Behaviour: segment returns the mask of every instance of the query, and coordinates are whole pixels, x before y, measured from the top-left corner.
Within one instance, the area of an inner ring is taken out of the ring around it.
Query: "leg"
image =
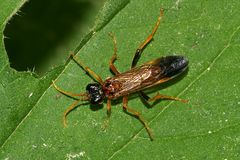
[[[81,61],[77,60],[73,53],[71,53],[70,57],[79,65],[92,77],[98,82],[101,84],[103,84],[103,81],[100,76],[99,76],[88,67],[84,65]]]
[[[87,96],[87,94],[85,93],[78,94],[69,92],[67,92],[63,90],[57,86],[56,85],[54,81],[52,81],[54,88],[61,93],[70,97],[75,98],[75,96]]]
[[[157,95],[149,99],[148,101],[155,101],[159,99],[166,99],[180,101],[184,103],[187,103],[189,101],[187,100],[186,100],[174,97],[170,96],[162,95],[158,93],[157,94]]]
[[[155,34],[160,24],[161,18],[162,20],[163,13],[163,9],[161,8],[160,12],[160,16],[158,18],[157,22],[154,27],[151,34],[146,38],[146,39],[139,47],[136,51],[132,62],[131,68],[135,67],[139,58],[140,58],[141,54],[143,50],[146,46],[153,38],[153,37]]]
[[[109,98],[107,101],[107,114],[110,119],[111,113],[111,100]]]
[[[112,57],[109,62],[109,66],[111,71],[116,75],[120,73],[119,72],[116,68],[114,64],[113,65],[114,62],[117,58],[117,44],[115,36],[111,33],[109,33],[109,36],[112,38],[114,47],[114,53]]]
[[[142,91],[139,91],[140,96],[143,97],[144,101],[145,100],[147,101],[151,98]]]
[[[142,118],[141,113],[138,112],[130,108],[128,108],[128,100],[126,96],[124,96],[123,99],[123,110],[128,113],[136,117],[144,126],[148,133],[151,140],[153,140],[152,134],[150,129],[144,119]]]
[[[142,101],[143,101],[144,105],[148,106],[146,107],[149,108],[153,106],[149,103],[148,99],[149,101],[150,97],[142,91],[139,91],[138,94],[139,94]]]
[[[107,115],[106,119],[105,119],[103,124],[102,127],[104,130],[106,129],[109,123],[109,121],[111,114],[111,101],[109,98],[107,101]]]
[[[78,103],[80,103],[78,102],[82,100],[80,99],[76,101],[71,105],[66,109],[68,110],[65,110],[63,118],[63,123],[65,128],[67,126],[67,122],[66,117],[72,110],[76,108]],[[88,102],[86,103],[80,104],[83,105],[88,104]]]

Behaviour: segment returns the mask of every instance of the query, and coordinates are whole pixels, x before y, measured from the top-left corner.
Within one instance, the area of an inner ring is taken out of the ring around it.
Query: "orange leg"
[[[70,56],[75,62],[79,65],[92,77],[98,82],[101,84],[103,84],[103,82],[102,78],[93,71],[88,67],[84,65],[81,61],[77,60],[73,53],[71,53]]]
[[[66,95],[68,96],[76,99],[75,96],[84,96],[84,97],[77,99],[79,100],[74,101],[74,103],[67,108],[64,113],[63,120],[64,127],[68,126],[67,125],[66,117],[72,110],[76,108],[78,103],[81,101],[88,101],[89,99],[87,93],[77,94],[69,92],[67,92],[63,90],[57,86],[56,85],[54,82],[55,81],[52,81],[53,83],[54,88],[61,93]],[[84,105],[90,103],[88,102],[86,103],[81,104],[79,105]]]
[[[65,128],[67,125],[67,119],[66,118],[69,113],[79,105],[76,104],[80,103],[78,102],[82,100],[83,99],[78,99],[80,100],[77,100],[65,110],[63,118],[63,123]],[[86,103],[80,104],[80,105],[84,105],[88,104],[88,102]]]
[[[56,85],[54,81],[52,81],[54,88],[61,93],[70,97],[75,98],[75,96],[85,96],[87,99],[87,94],[85,93],[78,94],[69,92],[67,92],[63,90],[57,86]]]
[[[123,110],[128,113],[132,115],[138,119],[144,126],[148,133],[151,140],[153,140],[153,138],[151,130],[148,126],[144,119],[142,118],[141,113],[132,109],[128,107],[128,101],[127,96],[124,96],[123,99]]]
[[[109,62],[109,66],[112,72],[116,75],[120,73],[116,68],[114,64],[114,62],[117,58],[117,44],[115,36],[111,33],[109,33],[109,36],[112,38],[114,47],[114,53],[112,57]]]
[[[109,98],[107,101],[107,116],[102,126],[103,129],[106,129],[109,123],[109,121],[111,114],[111,101]]]
[[[186,100],[174,97],[170,96],[162,95],[158,93],[157,94],[157,95],[147,100],[150,101],[155,101],[159,99],[166,99],[180,101],[184,103],[187,103],[189,101],[187,100]]]
[[[146,46],[153,38],[153,37],[155,34],[160,24],[163,14],[163,10],[161,7],[160,12],[160,14],[158,18],[157,22],[154,27],[151,34],[146,38],[146,39],[139,47],[136,51],[133,59],[132,62],[131,68],[135,67],[140,57],[142,52],[143,52],[143,50]]]
[[[107,114],[109,118],[111,115],[111,100],[109,98],[107,101]]]

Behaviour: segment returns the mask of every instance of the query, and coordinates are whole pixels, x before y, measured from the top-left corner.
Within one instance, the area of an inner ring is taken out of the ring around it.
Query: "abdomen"
[[[181,56],[166,56],[168,57],[163,57],[150,61],[139,67],[134,68],[126,72],[117,75],[113,77],[109,78],[104,82],[103,89],[105,96],[111,99],[116,99],[116,98],[130,94],[152,86],[162,79],[168,77],[170,77],[168,78],[174,77],[183,71],[187,67],[188,63],[187,59]]]

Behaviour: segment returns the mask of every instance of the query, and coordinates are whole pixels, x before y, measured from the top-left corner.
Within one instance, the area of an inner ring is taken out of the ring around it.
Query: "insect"
[[[159,99],[166,99],[175,100],[183,102],[187,102],[187,100],[159,94],[151,98],[143,92],[143,90],[157,85],[172,79],[186,70],[188,66],[188,61],[186,57],[173,55],[171,56],[161,57],[151,61],[147,62],[140,66],[136,67],[137,62],[146,46],[153,38],[160,24],[160,22],[163,16],[163,9],[161,9],[157,22],[154,27],[151,34],[147,37],[145,41],[138,47],[136,51],[131,64],[131,69],[123,73],[120,73],[115,66],[114,62],[117,58],[117,54],[116,39],[113,34],[109,34],[113,41],[114,49],[114,53],[109,62],[110,69],[114,74],[114,76],[106,79],[105,81],[98,75],[88,67],[86,66],[80,61],[71,53],[71,58],[87,72],[97,83],[91,83],[86,86],[86,92],[78,94],[67,92],[58,87],[53,81],[54,87],[61,93],[71,97],[79,97],[73,104],[69,106],[67,110],[64,112],[63,121],[65,127],[66,125],[66,117],[77,105],[81,101],[88,101],[80,105],[91,104],[99,104],[103,103],[104,99],[107,99],[107,114],[110,118],[111,110],[111,101],[122,97],[123,103],[123,110],[129,114],[137,118],[144,126],[151,140],[153,140],[152,133],[146,122],[142,116],[140,112],[128,107],[128,97],[130,94],[137,93],[141,95],[146,102],[152,102]]]

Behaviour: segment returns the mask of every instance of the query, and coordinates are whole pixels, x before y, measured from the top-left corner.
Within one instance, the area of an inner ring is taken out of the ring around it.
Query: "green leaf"
[[[52,86],[45,90],[40,99],[36,98],[30,111],[8,138],[3,141],[0,155],[1,159],[141,159],[238,159],[240,146],[239,142],[240,98],[239,58],[240,42],[240,2],[236,0],[228,1],[165,1],[140,1],[135,0],[129,1],[107,1],[100,13],[96,22],[102,25],[90,33],[86,42],[78,48],[77,58],[83,62],[104,79],[111,75],[108,66],[108,62],[113,53],[113,44],[108,35],[109,31],[115,33],[117,40],[119,58],[115,63],[121,72],[129,69],[134,52],[152,30],[158,16],[160,7],[165,9],[163,20],[151,44],[147,46],[138,64],[145,62],[164,55],[177,54],[185,55],[190,61],[188,73],[156,89],[161,89],[161,93],[190,100],[188,104],[170,101],[162,101],[150,109],[143,105],[140,99],[134,96],[129,99],[129,106],[141,112],[153,131],[154,141],[150,141],[148,135],[140,122],[135,118],[125,114],[122,110],[122,105],[120,100],[113,103],[111,119],[105,131],[102,127],[106,116],[106,107],[96,106],[80,106],[68,115],[68,128],[63,128],[62,122],[63,114],[67,107],[72,104],[74,100],[59,93]],[[85,91],[85,86],[94,81],[75,63],[71,61],[57,78],[56,84],[65,90],[77,93]],[[5,74],[1,85],[1,104],[16,103],[20,95],[16,95],[9,100],[9,96],[4,92],[10,92],[9,88],[13,88],[15,92],[20,88],[4,87],[12,84]],[[2,117],[8,117],[1,110]],[[112,10],[110,6],[117,6],[116,9]],[[149,92],[150,97],[157,93]],[[3,68],[1,73],[7,73]],[[9,123],[17,120],[8,120]],[[12,112],[18,112],[17,108]],[[13,78],[11,80],[16,83]]]
[[[29,112],[31,108],[35,105],[37,101],[43,93],[49,86],[51,83],[51,79],[55,78],[59,74],[62,69],[59,67],[46,74],[44,77],[38,78],[34,73],[28,72],[24,72],[20,73],[10,68],[9,64],[3,44],[3,30],[7,22],[11,17],[11,15],[16,14],[17,9],[25,2],[23,1],[15,1],[12,3],[5,1],[0,2],[0,6],[3,10],[2,11],[3,14],[0,15],[1,29],[1,45],[0,49],[1,53],[0,64],[0,88],[1,96],[0,100],[1,102],[0,106],[1,110],[2,120],[0,123],[0,144],[3,144],[6,140],[14,131],[18,125]]]

